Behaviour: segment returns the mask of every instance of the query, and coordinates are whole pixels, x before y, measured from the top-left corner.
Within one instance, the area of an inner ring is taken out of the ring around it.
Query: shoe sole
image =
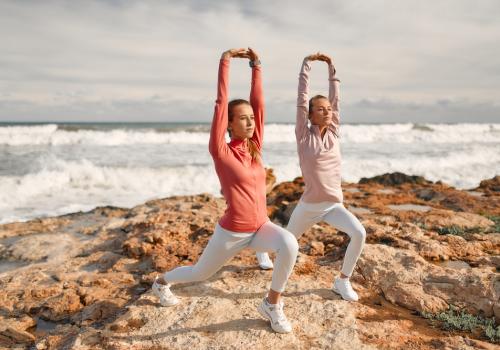
[[[274,266],[272,265],[259,265],[260,269],[264,270],[268,270],[273,269]]]
[[[287,331],[280,330],[276,330],[273,326],[272,319],[265,311],[262,307],[262,304],[260,304],[257,309],[260,315],[264,318],[270,322],[271,327],[275,333],[286,334],[291,333],[291,331],[287,332]]]
[[[336,289],[335,284],[332,288],[332,291],[340,296],[343,300],[352,302],[356,302],[359,300],[351,299],[347,299]]]
[[[178,304],[179,304],[179,300],[176,300],[175,302],[164,304],[160,302],[160,305],[164,307],[169,307],[174,306]]]

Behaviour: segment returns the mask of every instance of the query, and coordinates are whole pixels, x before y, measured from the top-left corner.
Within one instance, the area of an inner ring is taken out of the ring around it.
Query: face
[[[330,125],[332,122],[332,108],[330,103],[328,99],[320,98],[312,101],[313,106],[311,111],[309,115],[311,124],[321,127]]]
[[[231,129],[231,134],[232,138],[240,139],[243,140],[247,138],[251,138],[253,136],[255,128],[254,114],[251,106],[246,104],[241,104],[234,107],[232,111],[233,116],[232,120],[229,124],[229,128]]]

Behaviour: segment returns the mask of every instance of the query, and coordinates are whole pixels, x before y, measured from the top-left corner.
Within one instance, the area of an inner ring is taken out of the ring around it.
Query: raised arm
[[[250,61],[250,65],[252,66],[252,77],[250,97],[250,103],[254,112],[255,128],[254,134],[252,138],[259,150],[262,150],[263,139],[264,129],[264,99],[263,94],[262,81],[261,66],[259,58],[257,54],[253,49],[249,48],[248,52]]]
[[[340,125],[339,104],[339,90],[340,82],[338,78],[336,78],[336,70],[330,57],[326,56],[329,59],[327,60],[329,71],[329,100],[332,107],[332,126],[336,135],[338,135]]]
[[[296,137],[298,142],[304,138],[307,134],[309,132],[308,127],[308,118],[309,110],[308,112],[309,86],[309,71],[311,70],[310,61],[310,56],[304,58],[299,76],[298,91],[297,100],[296,123],[295,129]]]
[[[246,52],[246,49],[232,49],[223,53],[219,64],[218,79],[217,94],[217,98],[214,110],[214,114],[211,128],[209,144],[209,151],[213,157],[217,157],[226,152],[227,150],[227,145],[225,139],[225,135],[228,125],[228,91],[229,69],[230,57],[242,57],[243,52]]]
[[[330,56],[318,52],[317,54],[308,56],[311,60],[325,61],[328,65],[328,69],[329,91],[329,101],[332,108],[332,124],[329,126],[338,137],[338,135],[340,125],[339,108],[339,86],[340,81],[336,77],[336,70],[334,66],[333,62]]]

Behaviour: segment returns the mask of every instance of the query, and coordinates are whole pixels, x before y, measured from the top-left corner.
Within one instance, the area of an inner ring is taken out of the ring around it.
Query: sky
[[[319,51],[333,56],[341,84],[341,117],[344,122],[359,123],[411,122],[415,123],[500,122],[500,2],[495,0],[470,1],[454,0],[433,0],[411,1],[394,0],[308,1],[117,1],[58,1],[0,0],[0,121],[62,122],[133,121],[170,122],[210,122],[216,93],[217,69],[221,53],[229,48],[251,46],[261,56],[268,122],[293,122],[298,74],[302,60],[306,55]],[[231,62],[230,98],[248,98],[251,71],[246,60],[236,59]],[[327,94],[327,68],[325,63],[314,62],[311,74],[311,94]]]

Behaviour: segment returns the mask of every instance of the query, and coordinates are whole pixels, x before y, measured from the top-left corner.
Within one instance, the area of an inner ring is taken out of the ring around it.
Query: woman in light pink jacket
[[[349,279],[353,272],[356,263],[364,247],[366,232],[359,220],[342,205],[343,199],[341,184],[341,158],[339,138],[340,119],[339,114],[339,81],[336,77],[336,70],[330,57],[324,54],[318,53],[305,57],[299,76],[296,123],[295,131],[300,165],[305,184],[305,190],[288,223],[287,229],[299,239],[301,235],[313,225],[319,222],[324,221],[339,230],[348,234],[350,238],[340,275],[333,283],[333,291],[341,295],[343,299],[351,301],[358,301],[358,295],[352,288]],[[309,73],[312,61],[322,61],[327,63],[329,75],[329,97],[317,95],[309,99]],[[268,260],[267,256],[259,255],[259,262]]]

